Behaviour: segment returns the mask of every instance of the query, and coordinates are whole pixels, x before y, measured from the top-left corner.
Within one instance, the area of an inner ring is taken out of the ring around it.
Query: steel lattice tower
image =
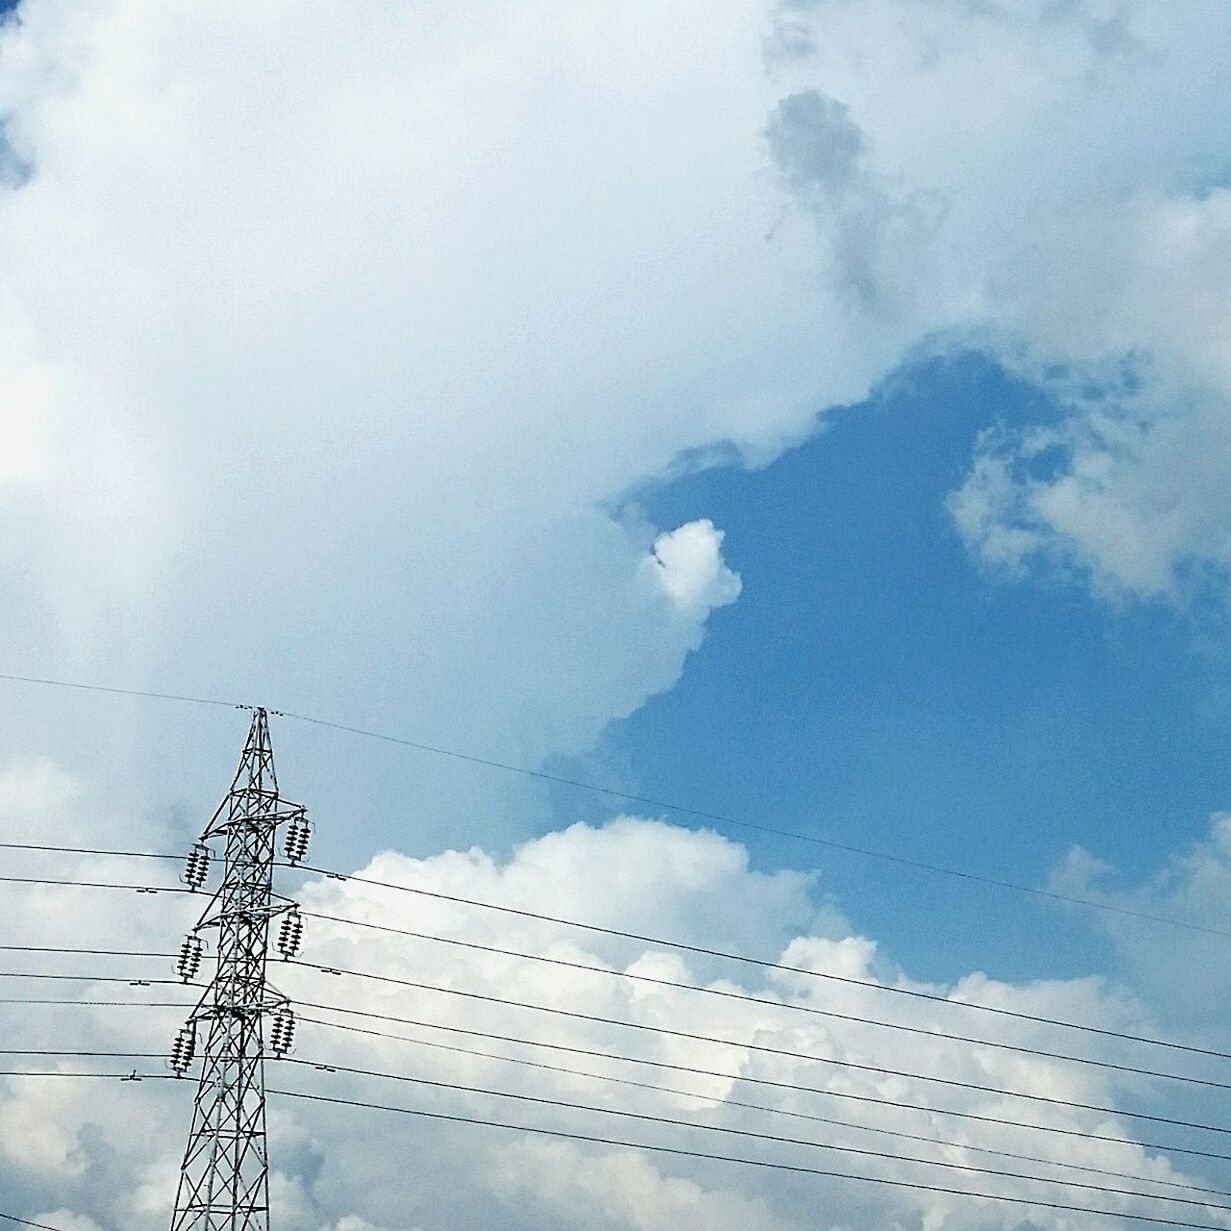
[[[205,1036],[200,1078],[172,1223],[172,1231],[267,1231],[269,1225],[268,1156],[266,1139],[264,1065],[266,1019],[274,1018],[274,1048],[283,1052],[290,1042],[288,1001],[266,983],[267,948],[271,917],[288,909],[289,903],[275,898],[272,881],[278,828],[288,822],[306,847],[306,821],[303,808],[285,801],[279,796],[266,710],[256,708],[233,786],[203,833],[201,842],[224,842],[224,878],[181,953],[181,972],[189,979],[200,961],[200,933],[216,929],[217,971],[177,1042],[172,1064],[182,1074],[195,1055],[198,1032]],[[204,879],[208,849],[199,846],[189,862],[189,883],[194,887]],[[196,954],[187,974],[184,969],[184,953]]]

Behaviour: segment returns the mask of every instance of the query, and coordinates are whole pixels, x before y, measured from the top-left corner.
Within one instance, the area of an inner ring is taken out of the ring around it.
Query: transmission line
[[[717,824],[788,839],[909,869],[1109,913],[1203,934],[1231,938],[1231,931],[1062,893],[878,849],[756,823],[716,812],[628,792],[586,781],[425,743],[378,731],[285,710],[269,710],[271,714],[323,728],[404,747],[462,762],[581,790]],[[242,710],[256,710],[255,706],[218,699],[66,681],[51,678],[0,673],[0,680],[67,689]]]
[[[1182,1197],[1146,1193],[1084,1182],[1064,1180],[967,1164],[822,1142],[809,1139],[699,1122],[690,1120],[523,1093],[317,1061],[286,1057],[287,1063],[311,1067],[322,1071],[415,1084],[435,1089],[474,1094],[543,1106],[637,1120],[646,1123],[686,1128],[738,1137],[745,1140],[795,1146],[858,1157],[966,1172],[983,1176],[1025,1181],[1092,1192],[1231,1212],[1231,1206]]]
[[[1078,1205],[908,1181],[760,1159],[754,1159],[649,1143],[457,1114],[394,1106],[297,1091],[270,1089],[269,1093],[278,1096],[413,1116],[436,1121],[490,1127],[557,1139],[616,1146],[636,1150],[702,1160],[726,1162],[788,1173],[840,1179],[910,1191],[927,1192],[1013,1204],[1026,1207],[1087,1214],[1189,1229],[1193,1231],[1225,1231],[1224,1227]]]
[[[62,1228],[55,1228],[44,1223],[31,1220],[11,1214],[0,1212],[0,1219],[16,1224],[38,1229],[38,1231],[62,1231]]]
[[[302,909],[302,916],[338,923],[367,926],[426,941],[530,961],[714,997],[851,1023],[873,1026],[942,1040],[969,1044],[1047,1059],[1091,1066],[1134,1075],[1177,1081],[1231,1091],[1231,1083],[1046,1050],[1036,1047],[970,1036],[807,1005],[776,1000],[760,996],[566,959],[376,924],[370,925],[340,917]],[[299,960],[295,963],[328,972],[330,967]]]
[[[783,1107],[749,1102],[724,1096],[717,1100],[724,1107],[731,1107],[925,1144],[957,1149],[1015,1161],[1024,1162],[1214,1196],[1231,1197],[1231,1191],[1160,1179],[1086,1165],[1065,1162],[1042,1156],[1024,1154],[948,1139],[926,1136],[864,1123],[802,1112]],[[398,1039],[421,1047],[571,1076],[582,1077],[600,1082],[694,1099],[710,1099],[709,1095],[690,1090],[517,1057],[435,1041],[386,1034],[379,1037]],[[300,1022],[341,1029],[352,1028],[314,1018],[299,1017]],[[738,1076],[713,1073],[714,1076],[727,1076],[733,1081],[747,1080]],[[635,1058],[609,1057],[639,1063]],[[531,1044],[548,1047],[552,1044]]]
[[[742,964],[1027,1022],[1069,1029],[1102,1037],[1231,1061],[1231,1052],[968,1001],[955,1000],[940,994],[883,984],[873,980],[827,972],[682,941],[599,925],[544,913],[299,863],[278,865],[335,879],[417,895],[632,941]],[[492,946],[301,908],[301,915],[325,921],[531,960],[729,997],[756,1001],[756,997],[682,984],[548,956]],[[23,849],[116,856],[183,860],[182,856],[130,850],[62,847],[49,845],[0,843],[0,847],[13,846]],[[91,887],[133,889],[139,892],[184,892],[183,888],[89,882]],[[935,1032],[942,1037],[1007,1049],[1009,1044]],[[859,1022],[924,1033],[920,1028],[856,1017]],[[1106,1066],[1106,1062],[1051,1053],[1037,1053],[1051,1058]],[[1126,1069],[1143,1075],[1184,1080],[1199,1080],[1151,1070]],[[799,1005],[779,1005],[786,1008],[838,1017],[843,1015]],[[76,886],[84,882],[45,879],[35,883]],[[174,956],[173,954],[135,954],[131,956]]]
[[[1207,1160],[1231,1162],[1231,1154],[1109,1135],[915,1103],[905,1103],[892,1099],[794,1083],[741,1073],[732,1073],[537,1039],[530,1039],[416,1019],[394,1019],[420,1028],[637,1065],[673,1072],[716,1078],[794,1093],[801,1093],[905,1111],[944,1116],[1024,1130],[1139,1149],[1181,1154]],[[425,1042],[413,1037],[300,1015],[300,1021],[332,1029],[411,1044]],[[937,1142],[989,1153],[1000,1152],[959,1142]],[[321,1006],[328,1011],[343,1012],[348,1010]],[[1212,1189],[1219,1195],[1231,1195]],[[878,1133],[891,1131],[877,1128]]]
[[[0,951],[17,952],[47,953],[69,955],[119,956],[124,957],[174,959],[179,955],[175,953],[160,951],[112,949],[76,947],[0,944]]]
[[[163,1059],[166,1053],[74,1050],[22,1049],[0,1049],[0,1056],[72,1057],[122,1059]]]
[[[130,890],[142,894],[158,894],[162,893],[189,894],[194,892],[185,886],[153,886],[144,884],[105,882],[60,878],[44,878],[6,875],[0,875],[0,882],[63,887],[78,887],[98,889]]]
[[[852,1070],[902,1078],[1063,1107],[1132,1118],[1231,1135],[1231,1127],[1211,1125],[1141,1112],[1013,1090],[952,1078],[928,1075],[866,1063],[828,1057],[750,1042],[742,1042],[665,1027],[601,1016],[476,992],[377,974],[296,961],[300,965],[335,975],[348,975],[437,993],[570,1018],[749,1050]],[[377,1018],[385,1015],[354,1009],[335,1009],[344,1012]],[[307,1008],[329,1008],[300,1000]]]
[[[865,979],[815,970],[733,952],[586,922],[522,908],[507,906],[420,887],[406,885],[300,864],[298,869],[341,881],[348,881],[572,928],[615,938],[674,949],[678,951],[887,993],[1032,1023],[1056,1026],[1123,1041],[1152,1045],[1199,1055],[1231,1060],[1231,1052],[1222,1051],[974,1002],[954,1000],[939,994],[891,986]],[[403,931],[393,926],[316,913],[319,918],[397,934]],[[417,932],[403,932],[409,936],[436,939]]]
[[[74,1006],[97,1007],[175,1008],[180,1009],[191,1009],[193,1005],[184,1002],[142,1001],[122,1001],[90,999],[42,998],[10,998],[0,997],[0,1004],[11,1005],[30,1005],[68,1007]]]
[[[183,863],[183,855],[166,853],[98,848],[78,847],[39,843],[0,841],[0,849],[77,854],[96,856],[120,856],[171,861]]]
[[[133,986],[156,986],[163,985],[182,986],[183,982],[178,979],[156,978],[133,978],[122,976],[91,975],[79,974],[53,974],[45,973],[0,971],[0,979],[8,978],[17,979],[34,979],[48,981],[69,981],[93,983],[121,983]]]

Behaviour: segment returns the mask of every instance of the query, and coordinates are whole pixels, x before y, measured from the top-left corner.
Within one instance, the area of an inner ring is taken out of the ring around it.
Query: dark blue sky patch
[[[678,686],[614,729],[607,752],[636,771],[633,789],[773,825],[1037,884],[1072,843],[1081,843],[1135,877],[1205,833],[1209,813],[1223,806],[1229,717],[1225,678],[1212,679],[1209,660],[1194,650],[1191,621],[1160,605],[1110,609],[1069,576],[1034,577],[1028,585],[989,577],[969,558],[945,510],[945,496],[965,478],[979,432],[1054,418],[1056,407],[985,360],[969,357],[905,373],[866,405],[832,413],[828,430],[760,472],[729,468],[687,475],[641,497],[650,518],[664,528],[706,516],[727,532],[724,554],[746,583],[741,600],[711,617],[709,637]],[[920,974],[943,976],[982,966],[1010,978],[1078,973],[1104,960],[1099,943],[1052,906],[786,842],[731,830],[766,865],[818,866],[855,922]],[[560,798],[561,817],[588,806],[571,794]]]

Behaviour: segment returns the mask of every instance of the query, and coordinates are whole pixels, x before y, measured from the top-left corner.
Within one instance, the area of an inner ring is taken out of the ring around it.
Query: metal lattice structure
[[[217,966],[213,978],[172,1051],[172,1065],[181,1076],[193,1062],[198,1036],[204,1034],[201,1073],[171,1228],[175,1231],[268,1231],[269,1211],[264,1069],[266,1021],[273,1020],[272,1041],[276,1053],[289,1047],[293,1024],[287,1000],[267,983],[266,972],[270,919],[289,907],[272,892],[277,830],[286,823],[295,834],[308,832],[303,808],[283,800],[279,795],[266,710],[256,708],[234,784],[202,835],[201,843],[223,843],[224,877],[192,934],[215,932]],[[188,884],[201,875],[201,845],[189,865]]]

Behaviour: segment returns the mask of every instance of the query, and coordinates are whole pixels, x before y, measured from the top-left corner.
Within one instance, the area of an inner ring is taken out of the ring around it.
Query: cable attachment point
[[[283,916],[277,938],[277,948],[284,960],[289,960],[297,956],[301,949],[304,929],[303,922],[297,907],[292,906]]]
[[[210,862],[210,849],[202,843],[198,842],[190,851],[187,857],[183,880],[193,892],[201,888],[207,880]]]
[[[200,968],[203,955],[203,943],[200,938],[194,935],[189,935],[183,940],[176,962],[176,973],[185,984],[189,983],[194,979]]]
[[[175,1073],[177,1077],[183,1076],[191,1065],[195,1056],[196,1043],[195,1030],[190,1026],[186,1026],[179,1031],[173,1043],[171,1051],[170,1066]]]
[[[291,817],[286,829],[284,839],[284,854],[289,863],[296,864],[303,860],[306,856],[311,835],[311,825],[305,813],[301,811]]]
[[[273,1017],[270,1034],[270,1048],[278,1059],[284,1056],[290,1051],[294,1041],[295,1019],[289,1007],[277,1011]]]

